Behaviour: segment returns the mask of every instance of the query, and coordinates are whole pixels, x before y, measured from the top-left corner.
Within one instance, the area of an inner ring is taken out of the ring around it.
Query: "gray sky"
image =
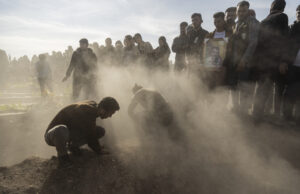
[[[180,22],[185,21],[190,22],[190,15],[195,12],[200,12],[203,16],[203,27],[209,31],[214,30],[212,15],[218,11],[223,11],[228,7],[236,5],[239,1],[225,0],[192,0],[188,1],[170,0],[113,0],[109,1],[105,0],[54,0],[50,1],[42,0],[0,0],[0,49],[4,50],[13,57],[37,54],[45,52],[58,51],[64,51],[69,44],[76,48],[78,44],[78,40],[84,37],[88,38],[90,42],[97,42],[103,45],[105,37],[112,37],[113,41],[122,40],[126,34],[133,34],[139,31],[146,41],[150,41],[156,48],[158,36],[165,35],[170,45],[173,39],[178,33],[178,26]],[[256,10],[258,19],[260,20],[267,16],[270,5],[272,1],[268,0],[250,0],[251,8]],[[288,0],[285,12],[289,15],[291,24],[295,19],[295,11],[296,7],[300,2],[296,0]]]

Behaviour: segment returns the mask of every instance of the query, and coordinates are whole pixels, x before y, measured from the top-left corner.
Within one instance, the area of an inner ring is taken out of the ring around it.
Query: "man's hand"
[[[288,69],[288,64],[286,63],[281,63],[279,66],[279,72],[282,74],[286,74]]]
[[[65,82],[68,78],[68,76],[65,76],[62,81],[63,82]]]

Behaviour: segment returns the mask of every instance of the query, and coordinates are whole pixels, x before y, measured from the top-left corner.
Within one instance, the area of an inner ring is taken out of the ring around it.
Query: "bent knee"
[[[45,135],[45,139],[48,144],[53,146],[58,143],[58,142],[63,143],[67,142],[69,139],[69,131],[66,125],[57,125],[48,131]]]

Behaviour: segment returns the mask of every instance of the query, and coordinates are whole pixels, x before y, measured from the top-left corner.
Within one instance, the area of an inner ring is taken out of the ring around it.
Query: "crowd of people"
[[[300,6],[296,8],[296,20],[293,25],[289,26],[288,17],[284,12],[286,4],[285,0],[273,0],[269,14],[263,21],[258,21],[255,16],[255,11],[250,9],[250,3],[246,1],[239,2],[236,7],[230,7],[224,12],[218,12],[213,15],[215,28],[214,32],[209,32],[201,27],[203,21],[200,13],[192,13],[190,26],[186,21],[179,24],[180,34],[173,41],[171,49],[169,47],[164,36],[159,37],[159,46],[154,49],[150,43],[143,40],[142,36],[138,33],[133,36],[127,34],[124,39],[124,47],[121,41],[117,41],[113,47],[110,37],[105,40],[106,45],[100,47],[95,43],[89,46],[88,39],[81,39],[79,48],[73,52],[70,63],[63,81],[66,81],[73,73],[73,99],[77,100],[82,89],[88,100],[96,96],[98,65],[115,66],[126,68],[132,66],[143,66],[150,74],[154,71],[166,72],[170,70],[169,56],[172,50],[176,55],[173,71],[180,74],[185,72],[188,77],[196,78],[197,82],[201,82],[206,88],[208,92],[212,93],[220,87],[228,89],[232,93],[233,111],[239,115],[251,115],[255,122],[260,122],[269,107],[267,102],[275,89],[274,112],[275,118],[282,118],[289,121],[295,119],[294,115],[296,104],[300,96]],[[110,97],[102,100],[99,105],[93,101],[71,105],[63,109],[55,118],[45,134],[46,142],[50,145],[54,145],[57,140],[59,144],[57,148],[65,158],[67,152],[65,146],[68,139],[68,134],[73,132],[71,120],[78,123],[78,119],[71,117],[66,109],[74,110],[78,114],[82,114],[87,111],[92,118],[89,122],[95,134],[90,134],[86,131],[95,144],[95,139],[104,135],[103,129],[95,126],[95,118],[99,116],[103,118],[109,117],[120,108],[116,100]],[[134,120],[142,116],[144,122],[155,124],[169,128],[173,122],[173,113],[165,98],[158,92],[145,89],[136,84],[133,89],[134,96],[128,108],[128,114]],[[139,103],[144,109],[148,115],[135,114],[135,108]],[[43,55],[41,55],[37,67],[38,73],[43,60]],[[91,146],[96,152],[100,152],[99,144]],[[50,75],[49,65],[45,65],[43,70],[47,70]],[[66,114],[65,119],[58,119],[62,114]],[[40,75],[39,80],[42,87],[43,83]],[[59,137],[64,137],[62,141]]]
[[[173,41],[170,48],[164,36],[158,38],[158,47],[154,49],[150,42],[145,41],[140,33],[133,35],[126,35],[123,42],[119,40],[114,45],[111,38],[105,39],[105,46],[101,46],[97,43],[89,44],[88,40],[84,38],[79,41],[80,47],[74,51],[71,46],[63,53],[42,54],[33,57],[32,61],[41,90],[43,96],[47,95],[46,90],[52,92],[52,64],[61,61],[60,67],[55,76],[62,75],[62,81],[67,81],[72,74],[73,78],[73,100],[77,101],[81,93],[85,94],[85,99],[96,99],[97,93],[97,83],[98,71],[100,66],[124,68],[140,66],[150,73],[158,71],[165,73],[172,71],[179,74],[185,74],[189,77],[194,78],[205,86],[208,92],[212,93],[220,87],[228,89],[231,93],[233,105],[233,111],[241,115],[252,115],[255,122],[260,122],[269,107],[267,102],[275,89],[274,108],[274,115],[289,121],[295,119],[296,105],[300,96],[300,4],[296,9],[296,21],[289,27],[288,17],[284,12],[286,4],[285,0],[273,0],[268,16],[260,22],[256,18],[255,10],[251,9],[248,1],[240,1],[236,7],[231,7],[222,12],[213,13],[215,31],[209,32],[201,27],[203,22],[201,13],[194,13],[191,17],[191,25],[184,21],[179,24],[179,34]],[[134,92],[137,98],[130,103],[129,114],[134,117],[134,109],[140,99],[145,105],[145,96],[152,96],[164,103],[165,101],[159,93],[145,90],[141,87]],[[90,108],[94,115],[93,119],[105,113],[96,111],[103,110],[103,104],[98,106],[92,101],[83,106],[84,111]],[[167,119],[162,119],[162,123],[169,121],[172,115],[168,105],[164,105],[166,113],[161,115]],[[119,106],[113,98],[103,100],[113,104],[112,112],[119,110]],[[175,54],[175,64],[171,65],[169,59],[172,50]],[[59,126],[62,135],[66,135],[67,128]],[[60,145],[60,148],[65,155],[66,148]],[[62,69],[67,69],[64,77]],[[54,125],[48,128],[51,132],[51,127],[58,128]],[[162,113],[163,109],[156,112]],[[50,134],[47,140],[51,139]]]
[[[156,71],[170,71],[169,57],[172,50],[175,54],[174,72],[185,72],[190,76],[196,76],[211,92],[220,87],[228,87],[232,92],[233,109],[238,112],[247,114],[253,105],[252,115],[259,119],[263,117],[268,101],[275,87],[274,113],[279,116],[283,114],[286,119],[293,119],[294,110],[299,94],[298,88],[299,84],[300,32],[300,5],[296,9],[297,20],[289,27],[288,16],[283,12],[287,3],[283,0],[275,0],[271,5],[269,16],[260,22],[256,19],[254,10],[250,9],[250,3],[242,0],[236,7],[230,7],[224,12],[218,12],[213,15],[215,30],[210,33],[201,27],[203,21],[200,13],[192,13],[190,26],[186,21],[179,24],[180,34],[172,42],[171,50],[164,36],[159,37],[159,46],[153,50],[152,44],[144,40],[139,32],[133,36],[127,34],[124,39],[124,47],[121,41],[117,41],[113,47],[111,37],[105,40],[105,46],[100,46],[96,43],[90,45],[87,39],[80,40],[80,47],[73,54],[64,81],[73,73],[73,98],[78,99],[81,89],[85,89],[86,99],[95,94],[97,78],[96,70],[99,65],[126,67],[137,65],[145,67],[149,72]]]

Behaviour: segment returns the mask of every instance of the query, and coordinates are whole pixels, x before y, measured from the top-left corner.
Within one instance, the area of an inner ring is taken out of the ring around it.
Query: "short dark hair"
[[[167,44],[166,37],[165,36],[161,36],[160,35],[159,40],[164,42],[164,44]]]
[[[42,60],[46,59],[46,54],[39,54],[39,56],[38,56],[40,60]]]
[[[285,0],[274,0],[271,5],[271,11],[275,10],[279,10],[280,11],[285,9],[286,4]]]
[[[78,42],[83,44],[86,43],[84,44],[89,44],[87,39],[85,38],[83,38]]]
[[[280,11],[285,9],[286,4],[285,0],[274,0],[271,5],[271,10],[270,8],[271,11],[278,10]]]
[[[114,43],[117,44],[121,44],[123,43],[119,40],[118,40]]]
[[[245,6],[249,8],[250,7],[250,3],[247,1],[242,1],[238,3],[237,6],[237,7],[241,6],[239,7],[245,7]]]
[[[112,97],[106,97],[102,99],[98,105],[98,108],[101,108],[105,110],[106,111],[116,111],[120,110],[120,107],[117,101]]]
[[[181,21],[180,26],[188,26],[188,23],[186,22],[182,22]]]
[[[214,14],[213,17],[213,18],[217,19],[215,18],[220,18],[224,19],[225,17],[225,16],[224,12],[218,12]]]
[[[140,33],[136,33],[134,36],[134,38],[138,38],[136,37],[142,38],[141,34]]]
[[[228,12],[236,12],[237,8],[235,7],[230,7],[226,9],[225,13]]]
[[[199,13],[193,13],[191,17],[192,18],[196,17],[200,17],[202,20],[202,15]]]
[[[296,10],[296,11],[300,11],[300,6],[299,4]]]
[[[125,38],[125,40],[127,40],[131,41],[133,38],[131,35],[126,35]]]

